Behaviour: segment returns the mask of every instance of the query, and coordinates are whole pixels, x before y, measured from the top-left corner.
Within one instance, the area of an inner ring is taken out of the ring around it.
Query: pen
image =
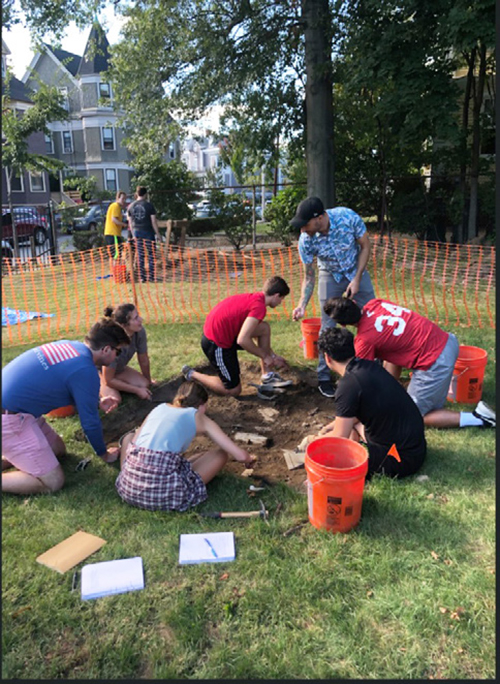
[[[212,554],[215,558],[218,558],[218,556],[213,546],[210,541],[206,538],[204,538],[205,543],[206,542],[210,549]]]

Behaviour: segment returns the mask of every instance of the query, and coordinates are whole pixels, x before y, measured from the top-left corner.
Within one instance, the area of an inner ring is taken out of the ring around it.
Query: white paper
[[[206,562],[225,562],[235,560],[235,553],[234,532],[219,532],[219,533],[185,534],[180,534],[179,557],[179,564],[194,564]]]
[[[143,589],[144,585],[143,563],[141,556],[127,559],[109,561],[85,565],[82,569],[81,580],[81,598],[85,600],[121,593]]]

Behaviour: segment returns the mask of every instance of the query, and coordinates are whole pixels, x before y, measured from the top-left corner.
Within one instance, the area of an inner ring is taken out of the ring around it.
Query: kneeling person
[[[348,438],[367,443],[369,455],[368,476],[378,473],[400,478],[413,474],[422,466],[426,453],[423,419],[416,405],[398,381],[377,363],[355,357],[353,335],[342,327],[323,330],[319,337],[318,348],[324,355],[329,369],[341,375],[335,394],[336,416],[335,421],[321,430],[320,435]]]
[[[205,415],[208,393],[199,383],[184,382],[177,392],[172,404],[164,403],[152,410],[139,429],[124,436],[121,448],[121,471],[116,481],[116,489],[123,500],[133,506],[151,510],[171,510],[184,511],[206,500],[207,496],[206,485],[226,464],[229,454],[235,459],[249,465],[255,458],[235,444],[216,423]],[[196,435],[206,434],[219,448],[204,452],[187,459],[183,455]]]
[[[283,278],[276,275],[267,279],[261,292],[240,294],[228,297],[217,304],[209,313],[204,325],[201,346],[212,366],[218,370],[219,378],[198,372],[186,365],[181,370],[187,380],[197,381],[215,393],[228,396],[238,396],[241,392],[240,370],[237,352],[242,349],[260,358],[263,383],[282,387],[292,383],[282,380],[278,374],[271,372],[273,368],[279,369],[288,367],[284,358],[275,354],[271,347],[271,332],[269,324],[263,320],[266,315],[267,307],[275,308],[281,304],[290,291],[289,287]]]

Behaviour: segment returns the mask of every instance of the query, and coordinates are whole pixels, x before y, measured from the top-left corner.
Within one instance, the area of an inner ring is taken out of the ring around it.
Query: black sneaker
[[[479,402],[473,412],[474,416],[482,420],[485,427],[490,427],[492,428],[496,427],[496,414],[484,401],[479,401]]]
[[[324,396],[328,398],[334,398],[335,394],[336,386],[329,380],[327,381],[319,381],[318,386],[319,392]]]

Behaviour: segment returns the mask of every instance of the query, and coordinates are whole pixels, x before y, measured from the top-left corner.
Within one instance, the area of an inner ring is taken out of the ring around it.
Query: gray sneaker
[[[277,387],[281,388],[286,387],[293,385],[293,381],[289,380],[285,380],[276,372],[270,372],[261,376],[261,381],[262,385],[270,387]]]
[[[192,378],[193,368],[188,365],[184,365],[181,370],[181,374],[184,376],[185,380],[190,381]]]
[[[496,427],[496,415],[495,411],[488,406],[485,402],[479,401],[476,407],[473,412],[473,415],[483,421],[485,427]]]

